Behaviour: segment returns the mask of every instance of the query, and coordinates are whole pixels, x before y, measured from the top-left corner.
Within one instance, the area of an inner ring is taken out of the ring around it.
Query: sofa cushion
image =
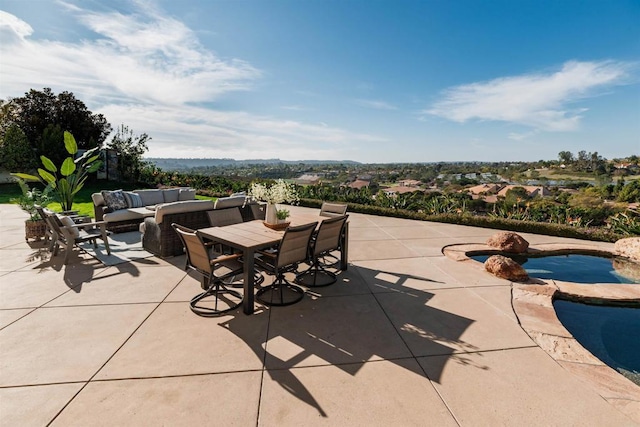
[[[213,202],[210,200],[193,200],[187,201],[161,204],[163,205],[157,207],[155,214],[155,220],[156,224],[161,224],[163,220],[164,215],[177,213],[192,212],[205,210],[209,210],[214,208]]]
[[[164,199],[163,195],[162,190],[156,189],[147,189],[145,190],[135,190],[134,192],[140,195],[145,206],[150,206],[164,203]]]
[[[124,209],[128,208],[127,202],[125,198],[123,190],[116,190],[114,191],[102,191],[101,193],[107,206],[113,211]]]
[[[196,191],[195,189],[187,188],[181,188],[179,192],[179,196],[178,200],[180,201],[195,200]]]
[[[113,222],[133,220],[141,220],[146,217],[150,217],[154,215],[154,212],[143,207],[139,208],[133,208],[118,210],[113,212],[105,213],[102,219],[107,222]]]
[[[178,202],[179,198],[180,189],[176,188],[174,189],[166,189],[162,190],[164,201],[166,203]]]
[[[102,206],[106,205],[105,201],[101,193],[94,193],[91,195],[94,206]]]
[[[137,208],[144,207],[144,205],[141,197],[139,194],[132,192],[124,192],[125,198],[127,202],[128,208]]]
[[[215,209],[222,209],[232,207],[239,207],[243,206],[246,202],[246,196],[240,195],[242,196],[234,196],[221,198],[217,199],[215,205]]]
[[[70,232],[74,239],[77,239],[80,235],[78,227],[74,227],[75,223],[74,222],[69,216],[63,215],[58,215],[58,217],[63,225],[64,226],[69,228],[67,228]]]

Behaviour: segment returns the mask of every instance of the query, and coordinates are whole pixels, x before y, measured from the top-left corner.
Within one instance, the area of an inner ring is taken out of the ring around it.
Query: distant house
[[[395,186],[383,189],[382,190],[386,195],[391,197],[399,194],[410,193],[418,191],[422,191],[419,188],[415,187],[404,186],[398,185],[399,186]]]
[[[295,179],[294,180],[295,183],[299,185],[317,185],[320,181],[321,177],[319,175],[315,174],[304,174],[299,177]]]
[[[360,189],[371,186],[370,185],[370,181],[366,180],[356,179],[355,181],[351,182],[348,186],[349,188]]]
[[[506,197],[506,193],[510,190],[516,187],[521,187],[525,189],[530,197],[542,196],[540,197],[551,196],[551,192],[545,187],[541,186],[527,186],[511,185],[507,185],[500,189],[497,195],[502,197]]]
[[[417,187],[421,185],[423,183],[422,182],[418,180],[414,180],[408,179],[406,180],[401,180],[397,182],[397,186],[402,187]]]
[[[466,189],[472,196],[477,195],[489,195],[493,194],[493,195],[497,194],[500,190],[501,186],[497,184],[481,184]]]

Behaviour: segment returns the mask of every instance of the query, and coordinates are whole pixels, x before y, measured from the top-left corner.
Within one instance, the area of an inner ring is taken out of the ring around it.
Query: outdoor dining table
[[[248,314],[254,313],[254,276],[255,272],[254,261],[254,255],[257,250],[268,248],[280,242],[284,234],[284,230],[275,230],[266,226],[261,219],[220,227],[209,227],[198,230],[204,237],[242,251],[244,263],[243,272],[243,287],[244,291],[243,304],[243,313]],[[311,214],[294,214],[289,218],[291,226],[298,226],[322,221],[329,218]],[[345,226],[345,232],[342,237],[340,266],[340,270],[347,270],[348,222]]]

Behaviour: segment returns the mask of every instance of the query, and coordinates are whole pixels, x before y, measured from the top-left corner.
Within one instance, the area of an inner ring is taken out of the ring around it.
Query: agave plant
[[[76,194],[81,190],[85,183],[89,173],[93,173],[99,169],[102,163],[97,152],[99,147],[86,151],[83,155],[74,160],[74,155],[79,151],[74,136],[69,132],[65,130],[64,135],[64,142],[65,148],[69,155],[63,162],[59,169],[47,156],[41,156],[41,161],[44,168],[38,168],[38,176],[21,173],[11,173],[17,177],[29,181],[40,181],[52,190],[63,211],[68,211],[72,209],[73,201]]]

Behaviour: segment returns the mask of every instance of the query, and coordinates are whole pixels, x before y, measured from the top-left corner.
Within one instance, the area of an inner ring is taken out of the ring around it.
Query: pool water
[[[602,362],[615,369],[640,386],[640,308],[598,306],[560,300],[556,300],[553,304],[558,318],[564,326],[582,346],[588,350]]]
[[[640,284],[640,266],[632,262],[618,258],[608,258],[589,255],[569,254],[571,255],[557,255],[541,257],[527,257],[514,256],[513,259],[520,263],[531,277],[587,284],[594,283]],[[470,258],[484,263],[490,255],[475,255]]]

